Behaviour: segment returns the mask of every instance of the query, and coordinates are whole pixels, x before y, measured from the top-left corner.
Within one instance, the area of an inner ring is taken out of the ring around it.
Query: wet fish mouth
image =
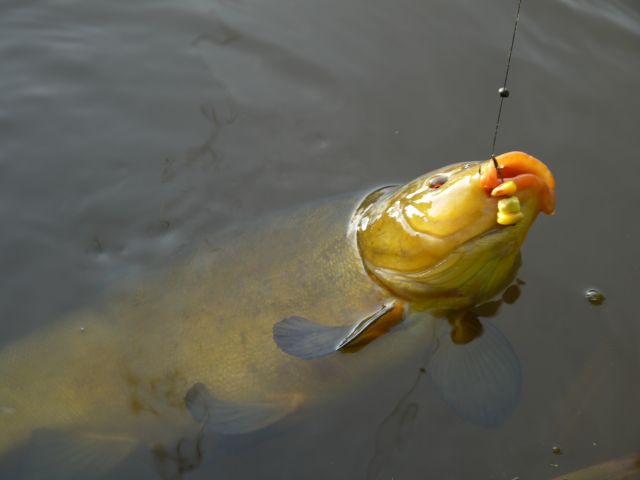
[[[540,210],[547,214],[552,214],[555,210],[555,179],[545,164],[534,157],[522,152],[509,152],[496,157],[499,171],[495,168],[492,160],[487,161],[481,168],[480,185],[490,194],[499,186],[510,181],[514,182],[518,190],[533,189],[538,190],[541,201]]]

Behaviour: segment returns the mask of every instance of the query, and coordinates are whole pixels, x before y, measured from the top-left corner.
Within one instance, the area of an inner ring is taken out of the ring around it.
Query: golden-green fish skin
[[[419,346],[428,347],[429,331],[427,325],[417,327],[422,332],[409,336],[386,336],[362,351],[310,362],[291,357],[279,350],[272,338],[272,326],[286,316],[299,315],[327,325],[348,325],[373,312],[391,296],[369,278],[362,266],[353,239],[347,237],[347,226],[354,209],[364,196],[349,196],[312,206],[220,236],[200,248],[182,265],[148,279],[147,285],[95,310],[82,312],[5,347],[0,353],[0,454],[26,441],[34,429],[125,434],[146,442],[170,438],[195,424],[183,405],[186,391],[197,382],[205,383],[221,400],[237,403],[272,402],[288,413],[307,401],[334,395],[341,385],[353,386]]]
[[[149,443],[168,441],[197,426],[185,406],[185,395],[195,384],[204,384],[217,399],[235,405],[268,404],[285,415],[308,403],[334,396],[344,388],[353,388],[418,352],[426,352],[434,333],[432,317],[419,313],[425,321],[409,322],[406,331],[385,335],[355,354],[339,354],[309,362],[284,353],[273,340],[273,326],[285,318],[296,315],[324,325],[353,325],[390,302],[412,302],[409,312],[421,312],[438,306],[454,307],[456,298],[444,298],[458,288],[483,291],[462,291],[463,305],[495,294],[510,276],[522,241],[539,210],[539,198],[548,198],[544,206],[549,212],[554,208],[553,179],[543,163],[521,152],[499,156],[517,179],[534,178],[534,188],[517,190],[525,218],[517,227],[499,227],[495,221],[497,200],[491,196],[490,162],[484,162],[484,172],[454,166],[444,170],[455,175],[455,188],[438,184],[439,192],[430,192],[426,175],[396,191],[412,193],[414,186],[420,190],[421,200],[412,204],[416,210],[424,209],[431,222],[438,222],[434,236],[449,230],[448,217],[456,217],[456,245],[443,245],[440,257],[430,254],[427,264],[419,251],[415,257],[427,271],[411,272],[403,260],[403,244],[415,234],[407,229],[381,229],[382,243],[373,235],[366,241],[358,241],[359,217],[353,214],[367,195],[352,195],[318,203],[213,237],[167,271],[149,276],[142,287],[92,310],[80,312],[5,347],[0,352],[0,454],[27,442],[33,431],[40,429],[83,434],[92,440],[130,438]],[[363,247],[369,242],[385,251],[385,261],[395,256],[401,265],[385,264],[399,279],[389,280],[376,270],[376,254],[363,260]],[[472,263],[483,268],[492,257],[498,263],[476,284],[466,285],[462,275]],[[479,217],[463,210],[472,207],[482,214],[482,228],[464,224]],[[425,237],[431,227],[412,217]],[[502,255],[494,247],[508,243],[508,255]],[[519,178],[519,161],[531,175]],[[438,208],[430,207],[431,195],[439,195]],[[499,235],[477,235],[488,229],[499,229]],[[400,244],[399,256],[388,249]],[[392,294],[391,284],[403,294]],[[451,252],[460,253],[453,261]]]
[[[552,213],[555,208],[555,181],[549,169],[539,160],[523,152],[508,152],[495,158],[505,178],[498,179],[494,160],[451,165],[426,174],[394,190],[379,193],[379,198],[363,205],[358,214],[360,218],[357,224],[359,249],[366,267],[373,277],[396,295],[424,309],[458,309],[468,307],[491,298],[508,284],[518,266],[520,247],[539,212]],[[518,215],[504,224],[499,207],[507,198],[497,199],[494,191],[500,196],[512,195],[512,201],[520,206]],[[513,187],[507,190],[497,188],[502,181]]]

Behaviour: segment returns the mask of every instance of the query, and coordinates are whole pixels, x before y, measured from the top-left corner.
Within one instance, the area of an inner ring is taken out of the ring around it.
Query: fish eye
[[[433,177],[429,179],[428,184],[429,187],[435,189],[439,188],[445,184],[449,178],[445,175],[441,174]]]

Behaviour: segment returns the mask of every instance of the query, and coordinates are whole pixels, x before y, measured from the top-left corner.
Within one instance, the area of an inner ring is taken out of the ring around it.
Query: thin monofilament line
[[[507,83],[514,46],[521,8],[522,0],[519,0],[515,19],[513,32],[508,57],[505,74],[504,80],[502,88],[506,90]],[[491,153],[492,159],[495,155],[495,149],[499,128],[503,104],[505,97],[501,95],[500,99],[498,112],[497,119],[494,132],[493,140],[491,149]]]

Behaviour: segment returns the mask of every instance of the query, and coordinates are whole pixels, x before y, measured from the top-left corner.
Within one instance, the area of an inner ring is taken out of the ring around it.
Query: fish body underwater
[[[512,280],[519,261],[519,249],[538,212],[552,213],[555,203],[553,178],[543,163],[519,151],[497,157],[506,183],[501,183],[492,161],[458,164],[429,173],[401,187],[390,187],[365,195],[349,195],[321,202],[226,233],[195,249],[188,259],[126,294],[95,309],[82,311],[3,347],[0,353],[0,456],[26,445],[40,432],[55,432],[102,449],[112,446],[114,464],[140,445],[168,442],[195,429],[200,423],[221,434],[240,434],[266,427],[309,403],[318,402],[359,385],[431,343],[434,335],[432,311],[461,311],[494,296]],[[394,332],[374,332],[379,322],[368,321],[364,329],[380,337],[353,354],[341,353],[332,336],[354,333],[351,327],[381,311],[381,306],[389,306],[382,314],[405,326]],[[505,213],[504,198],[518,198],[518,208],[511,207],[507,223],[496,221],[496,214]],[[325,351],[328,340],[336,350]]]

